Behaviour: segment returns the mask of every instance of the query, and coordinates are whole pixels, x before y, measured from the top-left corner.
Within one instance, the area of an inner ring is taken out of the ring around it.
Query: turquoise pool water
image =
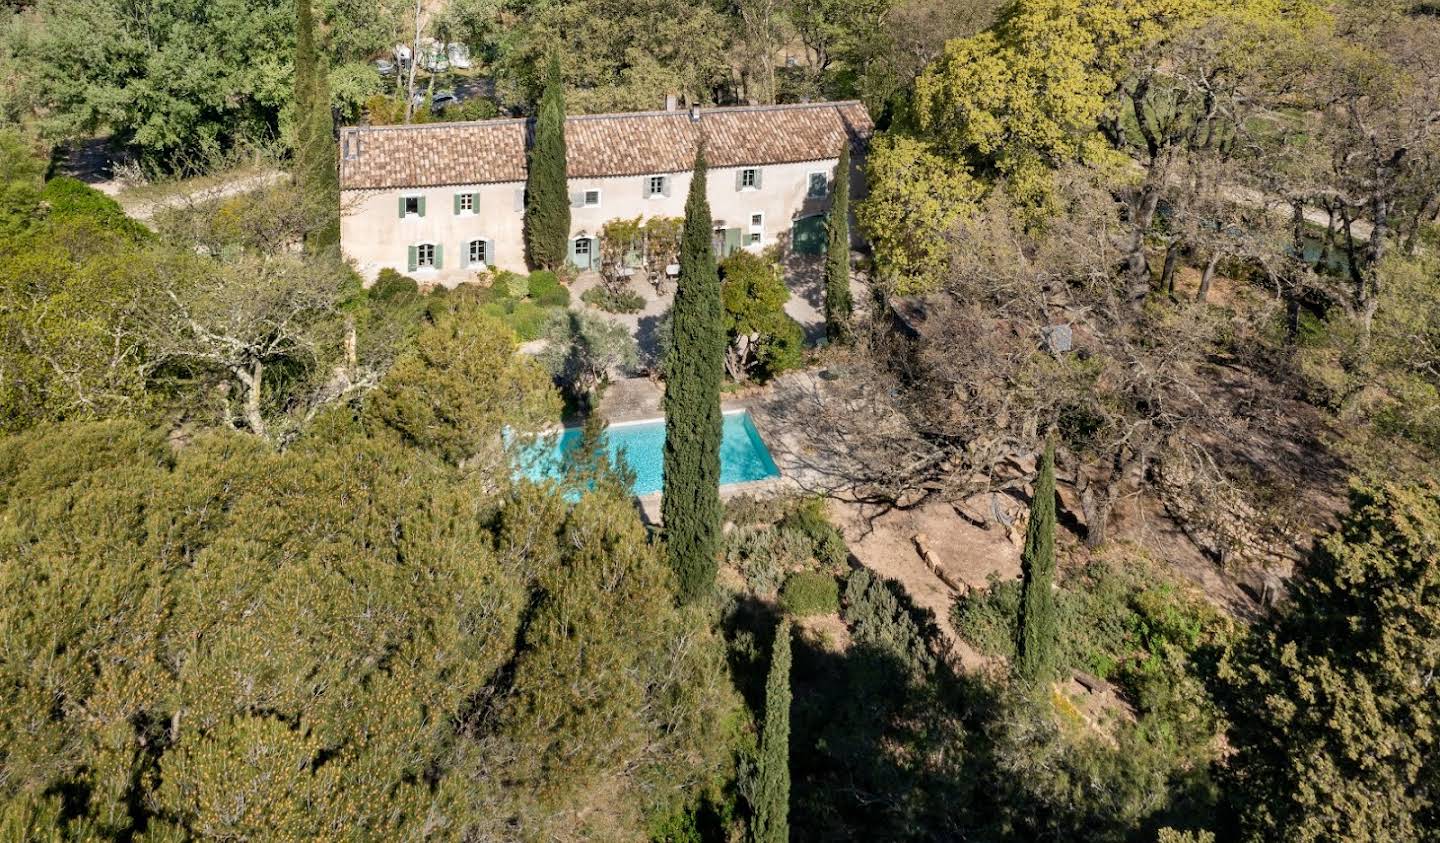
[[[665,425],[663,419],[639,422],[612,424],[608,430],[608,445],[612,458],[622,454],[636,476],[633,491],[637,496],[661,492]],[[746,410],[724,414],[721,450],[721,485],[761,480],[778,476],[778,469]],[[566,428],[553,445],[535,459],[526,461],[524,475],[534,480],[557,477],[563,470],[566,454],[578,446],[582,433],[579,428]]]

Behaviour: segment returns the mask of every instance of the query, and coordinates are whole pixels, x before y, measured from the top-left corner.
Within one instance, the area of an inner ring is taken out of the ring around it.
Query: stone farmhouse
[[[743,247],[757,250],[776,245],[801,253],[819,253],[824,247],[824,215],[830,204],[830,186],[842,142],[852,143],[852,192],[862,192],[859,163],[874,127],[866,110],[858,101],[788,105],[708,108],[567,117],[567,164],[571,204],[570,259],[580,270],[599,268],[599,232],[607,221],[619,218],[682,216],[697,142],[704,139],[709,167],[707,191],[721,256]],[[528,120],[500,119],[479,122],[345,128],[340,138],[343,251],[369,281],[386,267],[411,275],[421,282],[454,286],[491,267],[524,272],[523,216]]]

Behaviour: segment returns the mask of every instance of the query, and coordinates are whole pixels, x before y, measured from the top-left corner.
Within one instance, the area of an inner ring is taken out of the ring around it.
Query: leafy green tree
[[[44,111],[40,123],[48,135],[68,137],[109,130],[138,150],[145,159],[168,169],[236,142],[265,142],[278,136],[281,112],[292,99],[290,68],[295,25],[293,5],[265,0],[178,0],[137,9],[122,0],[41,0],[34,8],[39,25],[25,44],[26,68]]]
[[[624,373],[638,366],[639,356],[636,341],[626,326],[595,314],[566,310],[556,312],[546,330],[547,345],[537,359],[575,398],[588,400],[607,381],[613,369]]]
[[[850,284],[850,251],[849,204],[851,156],[849,139],[842,143],[831,192],[831,205],[827,220],[827,243],[825,273],[826,282],[824,303],[827,334],[833,342],[847,341],[851,333],[850,323],[853,306]]]
[[[720,267],[723,279],[721,289],[724,312],[724,327],[729,339],[725,355],[725,367],[732,379],[740,383],[755,375],[767,379],[803,364],[804,329],[783,310],[790,296],[777,265],[765,258],[746,251],[738,251],[723,261]]]
[[[947,155],[935,143],[899,134],[877,136],[866,158],[866,178],[870,194],[857,206],[857,220],[874,250],[876,267],[880,277],[904,295],[938,288],[945,280],[951,256],[946,236],[957,221],[976,208],[983,189],[963,162]]]
[[[1350,510],[1336,530],[1318,542],[1293,589],[1293,601],[1232,658],[1224,672],[1232,725],[1229,737],[1236,752],[1228,767],[1232,797],[1245,840],[1322,841],[1423,840],[1440,817],[1435,784],[1440,771],[1435,724],[1440,721],[1440,706],[1432,682],[1440,663],[1440,488],[1433,480],[1419,484],[1357,484],[1351,489]]]
[[[448,462],[498,466],[504,447],[502,430],[508,426],[524,434],[554,422],[559,416],[559,399],[549,384],[549,377],[536,361],[516,354],[516,338],[497,317],[486,315],[478,305],[462,297],[419,334],[413,350],[398,360],[366,402],[366,416],[397,432],[406,442],[432,452]]]
[[[703,147],[697,151],[687,203],[678,282],[674,305],[671,348],[666,360],[664,479],[662,514],[668,559],[678,578],[680,601],[691,602],[710,592],[717,567],[718,540],[722,511],[719,496],[719,452],[722,433],[720,394],[725,342],[720,285],[712,249],[712,219],[705,191],[706,165]]]
[[[331,100],[327,74],[315,42],[315,23],[311,0],[296,0],[296,36],[294,66],[294,150],[293,177],[305,201],[333,211],[324,215],[320,227],[307,233],[308,244],[313,249],[325,249],[339,242],[339,199],[337,157]]]
[[[1055,552],[1056,494],[1053,444],[1048,444],[1040,461],[1021,560],[1023,583],[1018,628],[1016,672],[1024,681],[1034,683],[1049,681],[1058,669],[1059,623],[1053,588],[1056,564]]]
[[[770,668],[766,684],[765,711],[758,759],[750,798],[752,809],[750,837],[754,843],[785,843],[789,841],[790,759],[790,712],[792,700],[791,677],[791,621],[785,617],[777,626],[772,647]]]
[[[558,56],[552,55],[547,74],[547,80],[535,123],[534,138],[528,161],[524,224],[527,261],[531,268],[556,270],[562,267],[568,256],[568,241],[570,226],[570,203],[568,191],[565,133],[565,101]]]
[[[14,214],[15,227],[0,235],[0,432],[14,432],[43,421],[147,413],[154,405],[146,390],[154,366],[142,337],[143,316],[156,304],[157,285],[153,282],[160,256],[149,248],[150,231],[124,215],[114,201],[72,178],[55,178],[40,191],[36,170],[23,159],[8,167],[13,181],[0,187]]]
[[[12,129],[0,130],[0,237],[10,237],[27,229],[41,218],[38,197],[46,167],[46,161],[31,149],[23,135]]]
[[[691,102],[711,102],[715,92],[731,80],[732,67],[727,48],[740,24],[715,5],[690,3],[685,0],[570,0],[552,3],[506,4],[517,12],[496,68],[501,93],[521,103],[534,102],[546,81],[539,72],[549,54],[557,51],[563,63],[562,71],[571,94],[570,106],[577,113],[652,110],[661,107],[667,94],[676,93]]]

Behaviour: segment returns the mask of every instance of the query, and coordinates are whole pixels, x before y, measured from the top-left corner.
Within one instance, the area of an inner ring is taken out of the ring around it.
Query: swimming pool
[[[779,476],[779,471],[747,411],[737,410],[723,414],[720,485],[756,481]],[[663,486],[662,478],[665,423],[663,418],[643,421],[612,424],[608,429],[608,449],[612,458],[623,451],[626,462],[635,473],[634,493],[639,496],[660,492]],[[578,447],[582,434],[581,428],[566,428],[546,453],[540,454],[538,459],[526,460],[524,474],[533,481],[558,477],[563,470],[566,454]]]

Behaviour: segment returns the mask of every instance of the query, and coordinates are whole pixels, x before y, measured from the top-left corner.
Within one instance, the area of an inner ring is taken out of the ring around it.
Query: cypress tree
[[[850,270],[849,196],[850,190],[850,145],[848,137],[842,144],[833,185],[831,207],[827,221],[827,245],[825,275],[826,284],[824,305],[828,338],[834,342],[843,342],[850,338],[850,321],[853,306],[849,280]]]
[[[571,223],[567,176],[564,88],[557,56],[552,55],[547,71],[547,81],[540,101],[528,163],[524,223],[524,234],[527,262],[532,269],[559,269],[567,257],[569,232]]]
[[[772,648],[771,664],[767,680],[765,708],[760,750],[752,797],[753,816],[750,830],[753,843],[789,843],[788,815],[790,788],[789,749],[791,694],[791,623],[786,619],[779,624]]]
[[[1054,537],[1056,516],[1056,500],[1053,444],[1048,444],[1041,460],[1028,522],[1021,562],[1023,580],[1017,644],[1016,673],[1026,682],[1040,682],[1052,679],[1058,665],[1057,653],[1059,630],[1054,594],[1052,588],[1056,568]]]
[[[305,202],[312,204],[316,212],[316,226],[307,233],[307,245],[314,251],[328,247],[339,241],[339,212],[338,157],[327,76],[315,42],[315,24],[311,0],[296,0],[296,41],[294,61],[294,99],[295,141],[293,179]]]
[[[677,573],[680,601],[689,602],[710,591],[714,580],[721,516],[719,493],[719,451],[722,433],[720,394],[725,341],[721,289],[712,246],[712,219],[706,195],[706,165],[703,148],[697,151],[682,235],[679,275],[673,308],[671,353],[667,356],[664,404],[666,420],[663,475],[662,515],[668,561]]]

